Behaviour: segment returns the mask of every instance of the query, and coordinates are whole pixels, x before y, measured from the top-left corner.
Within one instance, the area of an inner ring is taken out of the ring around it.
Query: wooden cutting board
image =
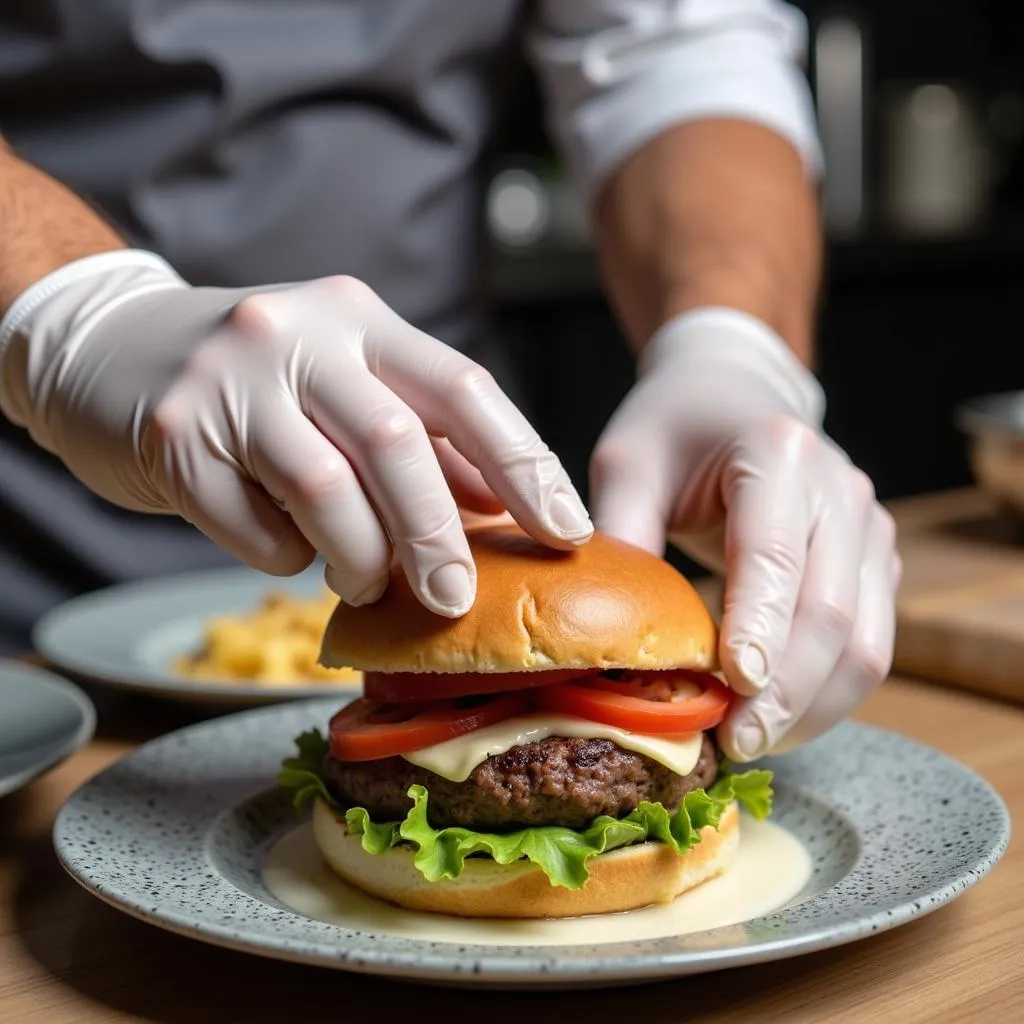
[[[1024,702],[1024,526],[1002,514],[994,501],[974,489],[924,496],[891,504],[898,527],[898,546],[904,562],[904,577],[897,599],[897,638],[894,667],[901,673],[948,683],[972,690]]]
[[[975,490],[958,490],[903,500],[889,505],[897,522],[899,549],[904,562],[904,575],[897,601],[897,631],[894,671],[1024,703],[1024,527],[1002,516],[993,501]],[[721,610],[721,590],[719,580],[700,580],[697,587],[717,617]]]

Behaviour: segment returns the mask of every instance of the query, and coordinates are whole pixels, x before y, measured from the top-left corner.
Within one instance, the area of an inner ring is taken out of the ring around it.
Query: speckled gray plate
[[[48,672],[21,663],[0,659],[0,797],[13,792],[55,766],[90,740],[95,727],[95,711],[88,697],[76,686]]]
[[[270,844],[297,823],[286,795],[271,786],[280,758],[290,752],[295,734],[326,721],[338,701],[320,700],[242,713],[193,726],[150,743],[82,786],[60,812],[54,831],[57,853],[68,872],[95,895],[132,915],[181,934],[270,957],[423,981],[504,987],[609,986],[782,958],[853,941],[930,912],[976,882],[994,865],[1008,843],[1010,824],[1006,807],[988,783],[945,755],[890,733],[852,723],[844,723],[826,737],[768,765],[776,771],[776,820],[803,841],[815,862],[811,881],[788,907],[736,926],[660,940],[593,946],[522,947],[468,946],[377,936],[311,920],[284,907],[267,890],[261,878],[261,861]]]
[[[240,613],[253,609],[272,589],[301,597],[317,596],[323,586],[323,567],[318,564],[292,578],[273,577],[245,567],[199,572],[111,587],[67,601],[43,617],[32,632],[35,648],[60,669],[115,687],[145,692],[172,699],[241,707],[316,697],[335,687],[329,682],[281,685],[252,683],[241,680],[202,680],[180,676],[171,667],[175,658],[200,648],[205,623],[211,616]],[[352,687],[337,687],[342,693]]]

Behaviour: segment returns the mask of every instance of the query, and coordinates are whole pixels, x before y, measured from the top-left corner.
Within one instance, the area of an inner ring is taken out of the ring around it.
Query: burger
[[[422,606],[397,568],[381,601],[365,607],[338,606],[323,637],[321,660],[326,667],[351,667],[364,672],[364,696],[339,709],[326,726],[297,737],[298,754],[286,760],[279,777],[301,811],[311,804],[314,838],[326,863],[348,883],[376,897],[408,909],[467,917],[546,918],[621,912],[668,901],[728,869],[739,845],[740,805],[759,818],[772,809],[769,771],[734,772],[719,755],[713,732],[728,711],[732,694],[716,675],[717,628],[691,583],[660,557],[600,533],[569,553],[543,547],[512,524],[467,530],[479,576],[476,603],[462,619],[442,619]]]

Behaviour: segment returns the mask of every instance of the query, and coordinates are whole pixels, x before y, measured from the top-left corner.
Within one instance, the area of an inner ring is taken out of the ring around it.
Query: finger
[[[302,410],[326,437],[350,461],[392,541],[412,590],[426,607],[444,616],[459,617],[471,607],[476,594],[476,571],[455,503],[419,416],[369,370],[379,362],[367,339],[378,321],[403,324],[364,284],[345,277],[306,284],[281,302],[278,296],[244,300],[233,312],[251,332],[300,339],[300,345],[289,349],[289,388],[299,396]],[[298,301],[316,296],[315,303]]]
[[[807,464],[814,459],[821,441],[812,431],[795,421],[779,419],[761,427],[761,434],[745,440],[727,457],[720,490],[725,508],[725,545],[726,577],[720,645],[720,660],[729,685],[740,694],[751,696],[766,687],[780,664],[789,641],[793,617],[805,567],[811,528],[811,502],[807,490]]]
[[[335,349],[324,360],[307,386],[307,399],[315,424],[351,459],[390,536],[411,587],[427,608],[447,617],[460,617],[472,606],[476,591],[476,570],[454,500],[422,422],[411,409],[360,364]]]
[[[666,527],[672,500],[671,489],[673,478],[669,455],[654,438],[640,436],[625,423],[616,423],[614,419],[596,447],[590,465],[590,487],[595,525],[598,530],[659,555],[665,550]]]
[[[842,466],[844,487],[832,496],[815,521],[789,642],[776,672],[767,688],[760,695],[738,702],[731,711],[722,737],[738,760],[750,760],[772,749],[805,712],[832,676],[851,636],[860,598],[860,579],[872,516],[873,491],[863,475]],[[831,458],[843,458],[837,453]]]
[[[172,488],[171,502],[176,511],[218,545],[250,566],[272,575],[285,576],[297,574],[310,565],[315,555],[314,550],[285,511],[278,507],[258,485],[246,479],[239,467],[230,462],[210,457],[206,446],[202,445],[203,455],[197,455],[198,444],[187,452],[180,448],[172,457],[178,464],[167,476],[172,480],[191,480],[195,486]]]
[[[381,311],[366,339],[366,360],[380,379],[416,411],[431,434],[447,437],[454,447],[481,472],[484,480],[524,529],[541,542],[564,550],[586,541],[594,533],[590,517],[559,460],[486,370],[428,335],[413,328],[388,309]]]
[[[499,515],[507,510],[487,484],[477,468],[467,461],[451,444],[446,438],[432,438],[431,441],[439,464],[459,508],[486,515]]]
[[[895,592],[898,581],[894,551],[895,526],[889,513],[876,506],[863,563],[856,619],[849,640],[832,676],[817,693],[803,715],[773,748],[773,753],[790,750],[826,731],[852,713],[888,675],[893,661],[895,633]]]
[[[665,524],[667,519],[666,504],[661,494],[659,473],[648,460],[638,460],[632,465],[619,464],[615,466],[602,465],[592,466],[591,481],[592,506],[594,513],[594,522],[597,530],[660,556],[664,553],[666,542]]]
[[[327,560],[326,582],[348,605],[370,604],[384,594],[388,582],[391,553],[388,537],[347,458],[292,404],[283,403],[253,421],[250,455],[254,473],[267,490],[283,504],[304,536]]]

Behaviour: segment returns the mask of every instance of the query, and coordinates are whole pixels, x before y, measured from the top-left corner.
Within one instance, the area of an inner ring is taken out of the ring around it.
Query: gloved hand
[[[779,338],[760,321],[733,310],[705,309],[684,314],[660,328],[642,354],[638,381],[602,434],[593,456],[591,505],[597,527],[661,554],[667,537],[702,564],[725,573],[726,584],[719,656],[728,684],[740,694],[718,734],[727,755],[739,762],[790,748],[824,731],[851,712],[889,672],[894,643],[894,597],[901,571],[892,517],[876,503],[872,483],[820,429],[825,405],[819,385]]]
[[[590,537],[589,516],[560,463],[488,374],[469,359],[406,323],[361,282],[341,277],[273,288],[238,290],[190,287],[153,254],[120,251],[72,263],[31,288],[12,307],[0,328],[0,407],[96,493],[125,508],[156,513],[177,512],[239,558],[272,574],[292,574],[307,566],[318,550],[328,561],[327,583],[345,600],[356,605],[378,600],[386,586],[392,545],[416,593],[427,607],[450,618],[465,613],[475,598],[476,574],[455,501],[486,512],[505,506],[529,533],[554,548],[568,548]]]

